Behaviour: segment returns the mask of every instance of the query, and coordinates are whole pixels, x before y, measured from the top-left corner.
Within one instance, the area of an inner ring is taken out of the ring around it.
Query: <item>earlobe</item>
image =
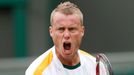
[[[85,28],[86,27],[82,26],[82,36],[84,36]]]
[[[49,26],[49,33],[52,38],[52,26]]]
[[[84,32],[82,32],[82,36],[84,36]]]

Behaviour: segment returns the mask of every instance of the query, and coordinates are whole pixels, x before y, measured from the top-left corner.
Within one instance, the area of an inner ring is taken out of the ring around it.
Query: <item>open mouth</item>
[[[70,50],[71,48],[71,43],[67,42],[65,42],[64,41],[63,46],[65,50]]]

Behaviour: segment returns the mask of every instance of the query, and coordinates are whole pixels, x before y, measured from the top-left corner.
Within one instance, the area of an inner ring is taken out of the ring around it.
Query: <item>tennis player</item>
[[[74,4],[70,2],[66,2],[59,4],[53,11],[51,14],[51,20],[50,18],[51,25],[49,29],[50,35],[51,36],[54,43],[54,46],[41,55],[34,61],[31,64],[28,68],[25,73],[25,75],[96,75],[96,58],[91,55],[79,49],[81,42],[82,39],[84,35],[84,31],[85,29],[83,23],[83,15],[79,8]],[[103,75],[105,75],[104,73]]]

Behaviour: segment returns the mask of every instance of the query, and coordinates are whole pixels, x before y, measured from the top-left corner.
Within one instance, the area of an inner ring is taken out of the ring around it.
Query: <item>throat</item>
[[[79,62],[80,64],[80,59],[78,55],[75,56],[69,59],[66,59],[61,57],[60,60],[62,64],[70,66],[76,66]],[[69,57],[68,56],[68,58],[69,58]]]

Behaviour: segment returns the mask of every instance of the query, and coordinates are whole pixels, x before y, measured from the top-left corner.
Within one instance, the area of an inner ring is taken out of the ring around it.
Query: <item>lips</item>
[[[65,42],[64,41],[63,46],[65,50],[70,50],[71,48],[71,43],[69,42]]]

